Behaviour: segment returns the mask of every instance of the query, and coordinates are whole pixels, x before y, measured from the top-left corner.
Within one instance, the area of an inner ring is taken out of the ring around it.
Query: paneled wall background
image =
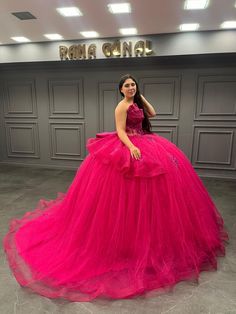
[[[129,72],[137,78],[141,91],[154,106],[158,114],[157,117],[151,119],[153,131],[173,142],[182,149],[200,175],[227,178],[236,178],[236,67],[230,67],[185,67],[184,65],[176,67],[140,64],[115,67],[105,63],[96,67],[93,63],[86,66],[61,66],[57,63],[42,65],[29,64],[0,68],[1,77],[0,84],[1,93],[0,104],[0,137],[1,141],[0,152],[0,162],[5,163],[31,165],[35,164],[44,167],[77,168],[86,156],[86,140],[98,132],[114,130],[114,108],[121,98],[117,88],[120,76]]]

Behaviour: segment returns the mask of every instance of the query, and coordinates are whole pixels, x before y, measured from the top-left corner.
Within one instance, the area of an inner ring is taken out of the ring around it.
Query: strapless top
[[[144,116],[143,109],[140,109],[136,103],[134,103],[129,106],[127,111],[126,128],[126,132],[128,135],[143,134],[144,134],[144,132],[142,128],[142,122],[144,118]]]
[[[143,109],[139,108],[137,104],[133,103],[127,108],[126,127],[126,132],[134,146],[138,147],[141,152],[141,159],[137,160],[132,157],[128,148],[121,140],[116,132],[118,131],[97,133],[95,138],[89,138],[87,142],[87,148],[90,154],[91,154],[101,162],[107,165],[111,164],[127,178],[140,177],[146,178],[160,175],[161,174],[166,173],[165,165],[161,157],[164,150],[162,143],[168,140],[153,133],[149,133],[142,129],[142,124],[144,117]],[[156,147],[153,152],[154,146]]]

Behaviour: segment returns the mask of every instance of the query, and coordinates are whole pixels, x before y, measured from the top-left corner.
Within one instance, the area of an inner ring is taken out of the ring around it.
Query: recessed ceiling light
[[[223,22],[220,26],[222,28],[230,29],[231,28],[236,28],[236,21],[227,21]]]
[[[27,38],[22,36],[17,36],[19,37],[11,37],[11,39],[15,40],[13,41],[24,43],[25,42],[29,42],[31,41]]]
[[[81,11],[80,11],[78,7],[63,7],[61,8],[57,8],[56,10],[62,15],[67,17],[76,16],[81,16],[83,15]]]
[[[44,34],[45,37],[51,40],[59,40],[64,38],[59,34]]]
[[[198,29],[199,28],[199,24],[197,23],[190,23],[186,24],[181,24],[179,28],[180,28],[181,31],[194,31]]]
[[[187,10],[201,9],[205,9],[208,5],[209,4],[209,0],[186,0],[184,5],[184,9]]]
[[[137,34],[137,29],[135,28],[123,28],[119,29],[119,30],[122,35],[133,35]]]
[[[97,37],[100,35],[95,31],[84,31],[80,32],[81,35],[87,38],[92,38]]]
[[[110,12],[114,14],[125,13],[129,13],[131,12],[131,8],[130,3],[112,3],[107,5]]]

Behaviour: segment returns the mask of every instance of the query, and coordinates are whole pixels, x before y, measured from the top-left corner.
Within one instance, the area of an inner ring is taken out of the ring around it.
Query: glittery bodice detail
[[[127,111],[126,129],[126,133],[129,135],[136,134],[143,134],[144,132],[142,128],[142,122],[144,117],[143,110],[138,107],[137,104],[134,103],[130,105]]]

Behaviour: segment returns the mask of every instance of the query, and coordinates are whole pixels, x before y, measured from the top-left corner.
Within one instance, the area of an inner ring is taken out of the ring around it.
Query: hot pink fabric
[[[28,212],[20,219],[11,220],[9,231],[4,239],[4,246],[10,266],[16,278],[21,285],[49,298],[64,298],[73,301],[88,301],[97,297],[103,297],[116,299],[135,297],[148,291],[174,286],[178,281],[198,278],[200,271],[217,269],[217,257],[225,254],[224,244],[228,237],[223,225],[223,220],[203,184],[185,155],[173,143],[156,134],[145,134],[142,130],[143,111],[132,103],[127,112],[127,132],[132,142],[141,150],[142,157],[139,161],[132,159],[129,151],[119,139],[116,132],[99,134],[94,138],[88,140],[87,147],[90,153],[80,167],[66,194],[61,194],[53,201],[41,200],[34,211]]]

